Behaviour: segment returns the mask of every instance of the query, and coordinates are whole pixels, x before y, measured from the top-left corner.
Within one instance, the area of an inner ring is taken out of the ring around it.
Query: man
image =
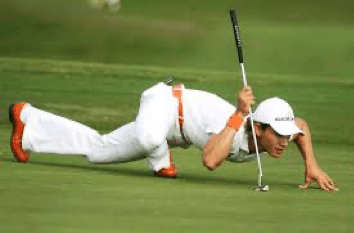
[[[250,87],[243,87],[239,93],[237,109],[229,103],[215,95],[204,91],[185,89],[182,83],[172,87],[163,83],[159,83],[142,93],[141,97],[139,111],[135,121],[125,125],[106,135],[101,135],[95,130],[76,122],[35,108],[29,104],[19,103],[11,105],[9,111],[10,120],[13,124],[13,131],[11,137],[11,148],[18,162],[27,162],[29,158],[28,151],[40,153],[71,154],[83,154],[91,163],[122,163],[147,158],[149,163],[149,167],[156,176],[175,178],[178,172],[176,167],[172,162],[170,148],[175,147],[187,148],[193,144],[203,150],[203,163],[210,170],[214,170],[226,160],[234,162],[246,162],[255,159],[255,151],[247,111],[254,102],[254,98]],[[310,132],[305,122],[298,118],[294,119],[294,114],[288,103],[278,98],[273,98],[262,102],[254,112],[255,130],[260,152],[266,152],[276,158],[280,157],[290,141],[295,141],[303,158],[306,169],[305,178],[305,184],[299,188],[307,188],[312,181],[316,181],[321,189],[328,191],[336,189],[335,185],[325,172],[317,165],[312,148]]]

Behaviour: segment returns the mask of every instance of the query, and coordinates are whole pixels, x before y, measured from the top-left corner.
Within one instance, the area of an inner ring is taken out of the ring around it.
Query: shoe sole
[[[29,154],[22,149],[22,142],[16,142],[19,140],[23,141],[22,140],[23,133],[22,131],[21,139],[14,139],[15,135],[14,134],[15,127],[14,114],[14,108],[16,104],[11,104],[9,107],[9,119],[13,126],[13,129],[10,140],[10,146],[15,158],[16,158],[18,162],[27,163],[29,160]],[[19,150],[20,155],[15,152]],[[14,145],[18,143],[20,143],[20,144],[16,146]],[[25,156],[26,157],[22,157],[20,154],[21,154]],[[19,147],[21,148],[18,148]]]
[[[15,105],[16,104],[11,104],[9,107],[9,119],[12,124],[14,120],[13,119],[13,109]]]
[[[166,176],[154,174],[155,177],[163,178],[172,179],[176,179],[177,178],[177,174],[176,176]]]

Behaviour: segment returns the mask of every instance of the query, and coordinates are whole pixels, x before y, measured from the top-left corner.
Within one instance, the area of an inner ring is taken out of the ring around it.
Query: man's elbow
[[[216,162],[209,159],[203,158],[203,163],[206,168],[211,171],[215,170],[218,166],[218,164]]]
[[[301,118],[297,117],[296,119],[295,117],[295,123],[299,128],[303,130],[304,128],[308,128],[308,126],[306,122],[306,121]]]

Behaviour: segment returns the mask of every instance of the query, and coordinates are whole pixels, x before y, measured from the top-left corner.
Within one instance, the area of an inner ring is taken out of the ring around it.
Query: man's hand
[[[303,189],[307,189],[314,180],[319,186],[322,190],[329,191],[334,191],[332,190],[338,191],[338,190],[332,179],[317,165],[314,154],[312,144],[311,134],[309,128],[307,124],[304,120],[299,118],[295,118],[295,122],[297,125],[303,132],[298,134],[294,136],[294,141],[297,145],[299,150],[303,157],[306,170],[305,175],[305,185],[299,185],[299,188]]]
[[[238,96],[238,106],[237,111],[243,114],[243,116],[246,116],[248,113],[248,111],[251,106],[251,105],[255,103],[254,96],[253,96],[251,87],[247,86],[245,86],[239,91]]]
[[[307,189],[312,182],[314,181],[318,184],[321,189],[327,191],[327,192],[332,191],[337,191],[339,190],[336,186],[331,178],[323,171],[318,167],[316,165],[315,167],[308,169],[306,169],[305,176],[305,183],[306,184],[297,186],[301,189]]]

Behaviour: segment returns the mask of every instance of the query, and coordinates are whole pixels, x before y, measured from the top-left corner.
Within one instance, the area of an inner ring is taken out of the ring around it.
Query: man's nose
[[[284,147],[288,146],[289,141],[287,136],[284,136],[280,138],[280,144],[283,148]]]

